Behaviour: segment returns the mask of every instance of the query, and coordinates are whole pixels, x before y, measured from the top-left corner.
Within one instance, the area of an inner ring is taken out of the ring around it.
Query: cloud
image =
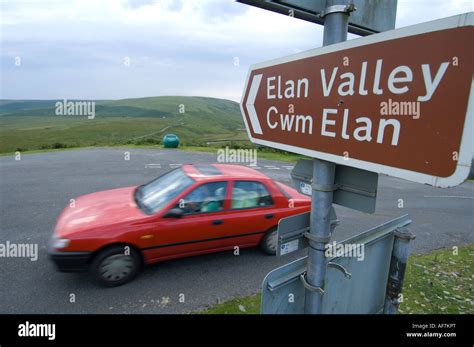
[[[1,43],[1,98],[82,98],[101,99],[164,95],[204,95],[239,100],[248,68],[251,64],[321,46],[323,28],[317,25],[228,0],[160,0],[72,0],[18,1],[1,1],[0,39]],[[399,1],[397,27],[408,25],[472,10],[470,1]],[[21,57],[21,66],[15,66],[15,57]]]

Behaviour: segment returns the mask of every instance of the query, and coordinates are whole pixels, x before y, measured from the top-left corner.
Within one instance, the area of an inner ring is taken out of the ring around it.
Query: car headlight
[[[66,247],[70,244],[70,240],[65,238],[55,238],[57,237],[53,238],[51,242],[51,246],[55,249],[62,249]]]

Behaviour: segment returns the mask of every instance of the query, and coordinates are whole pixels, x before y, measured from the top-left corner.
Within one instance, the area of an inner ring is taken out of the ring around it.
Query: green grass
[[[222,99],[199,97],[169,96],[162,96],[158,97],[151,97],[127,99],[115,100],[96,100],[96,115],[101,117],[114,116],[151,117],[155,118],[160,117],[179,117],[188,114],[201,114],[207,117],[212,117],[217,120],[223,115],[240,117],[239,104],[233,101]],[[0,115],[5,116],[55,116],[55,100],[0,100]],[[184,110],[184,113],[179,112]],[[183,105],[184,109],[180,106]]]
[[[400,313],[411,314],[465,314],[474,314],[474,244],[458,248],[458,255],[454,254],[453,249],[442,249],[421,255],[414,255],[410,257],[407,267],[403,292],[403,301],[400,307]],[[261,294],[256,294],[251,296],[236,298],[216,305],[199,313],[212,314],[256,314],[260,313]]]
[[[411,257],[409,264],[409,268],[406,274],[403,296],[403,301],[400,308],[401,312],[406,313],[474,313],[474,245],[463,247],[459,247],[457,255],[453,254],[453,249],[444,249],[435,251],[425,255]]]
[[[224,139],[231,141],[243,140],[249,143],[244,132],[235,130],[231,131],[216,123],[212,129],[196,125],[196,121],[189,116],[190,120],[186,121],[186,116],[183,125],[173,120],[131,117],[112,117],[92,120],[39,117],[0,117],[0,153],[14,152],[19,149],[24,151],[49,148],[58,143],[65,147],[109,146],[129,144],[159,144],[166,133],[174,133],[179,136],[182,144],[204,146],[209,141]]]
[[[43,100],[37,101],[18,101],[0,100],[0,153],[11,153],[18,150],[25,151],[42,149],[96,146],[111,146],[131,144],[136,145],[160,144],[165,133],[174,133],[178,135],[183,145],[204,146],[209,142],[221,141],[249,143],[237,103],[229,100],[195,97],[175,97],[172,96],[108,101],[97,101],[96,106],[96,114],[94,119],[87,119],[87,116],[59,116],[55,114],[54,101]],[[184,113],[180,112],[182,106],[184,106]]]
[[[261,294],[256,294],[254,295],[245,297],[237,298],[218,304],[206,310],[198,313],[213,314],[260,314]]]

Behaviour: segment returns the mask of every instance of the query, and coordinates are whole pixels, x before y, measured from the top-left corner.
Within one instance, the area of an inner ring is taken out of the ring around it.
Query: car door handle
[[[266,219],[270,219],[274,217],[274,214],[266,214],[265,217]]]
[[[212,223],[214,225],[219,225],[223,224],[223,221],[221,220],[213,220]]]

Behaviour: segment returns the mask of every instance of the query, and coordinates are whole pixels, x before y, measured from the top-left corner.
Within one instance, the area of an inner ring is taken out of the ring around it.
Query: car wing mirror
[[[184,212],[182,209],[178,208],[171,208],[164,216],[164,218],[180,218],[183,216]]]

